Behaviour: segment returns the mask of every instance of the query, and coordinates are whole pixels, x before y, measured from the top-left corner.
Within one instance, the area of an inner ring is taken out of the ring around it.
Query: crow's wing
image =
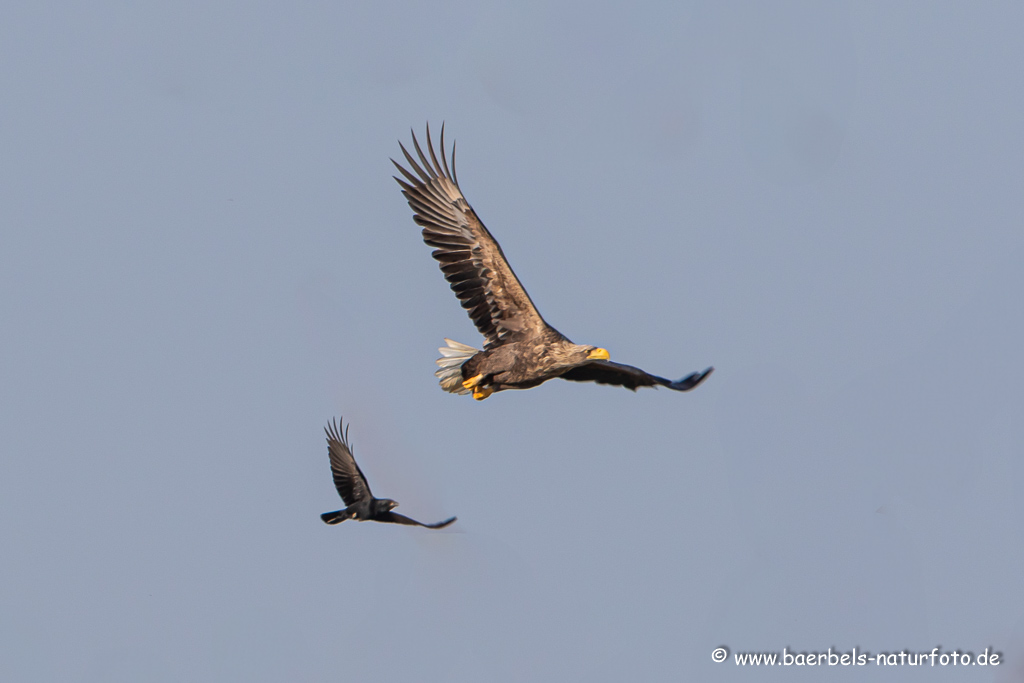
[[[348,427],[346,426],[343,433],[336,421],[326,427],[327,438],[331,468],[335,485],[338,492],[345,504],[349,506],[372,498],[372,494],[365,477],[358,466],[353,456],[352,449],[348,441]]]
[[[390,511],[375,518],[376,520],[381,522],[408,525],[414,525],[434,529],[438,529],[446,527],[456,521],[458,517],[453,517],[435,524],[426,524],[392,511]]]

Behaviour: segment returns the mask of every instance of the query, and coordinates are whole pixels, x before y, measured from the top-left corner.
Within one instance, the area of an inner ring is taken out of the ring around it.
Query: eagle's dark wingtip
[[[702,372],[695,372],[686,377],[669,384],[669,388],[679,391],[689,391],[700,385],[714,370],[713,365]]]

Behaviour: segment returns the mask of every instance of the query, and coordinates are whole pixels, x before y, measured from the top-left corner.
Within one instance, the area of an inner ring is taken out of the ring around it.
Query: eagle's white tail
[[[463,380],[461,370],[462,365],[479,351],[474,348],[446,338],[447,347],[438,348],[443,357],[435,361],[440,368],[434,374],[439,378],[441,387],[446,391],[459,394],[466,394],[471,392],[462,385]]]

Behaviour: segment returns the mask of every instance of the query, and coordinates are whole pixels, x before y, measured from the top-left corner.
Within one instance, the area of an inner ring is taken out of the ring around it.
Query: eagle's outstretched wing
[[[635,391],[639,387],[660,385],[678,391],[688,391],[696,387],[712,373],[715,368],[711,367],[702,372],[695,372],[677,381],[673,381],[650,374],[636,367],[605,360],[594,360],[573,368],[560,376],[564,379],[575,381],[593,381],[598,383],[622,386]]]
[[[372,494],[365,478],[354,459],[348,439],[348,430],[346,426],[343,433],[336,421],[326,427],[327,438],[332,474],[336,489],[347,507],[372,498]]]
[[[441,164],[433,148],[428,125],[427,132],[428,161],[413,132],[413,143],[421,164],[400,144],[405,157],[415,174],[392,160],[405,179],[395,177],[415,214],[414,221],[423,228],[422,234],[425,242],[436,249],[431,254],[439,262],[446,279],[486,341],[484,349],[489,349],[517,339],[539,335],[546,325],[505,258],[500,246],[476,215],[459,188],[455,168],[455,147],[453,143],[450,172],[444,148],[444,126],[441,131]]]

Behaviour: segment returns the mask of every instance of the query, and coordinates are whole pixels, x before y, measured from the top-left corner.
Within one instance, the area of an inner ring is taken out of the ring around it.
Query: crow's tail
[[[345,509],[321,514],[321,519],[327,524],[332,525],[340,523],[350,518],[351,516],[347,509]]]

